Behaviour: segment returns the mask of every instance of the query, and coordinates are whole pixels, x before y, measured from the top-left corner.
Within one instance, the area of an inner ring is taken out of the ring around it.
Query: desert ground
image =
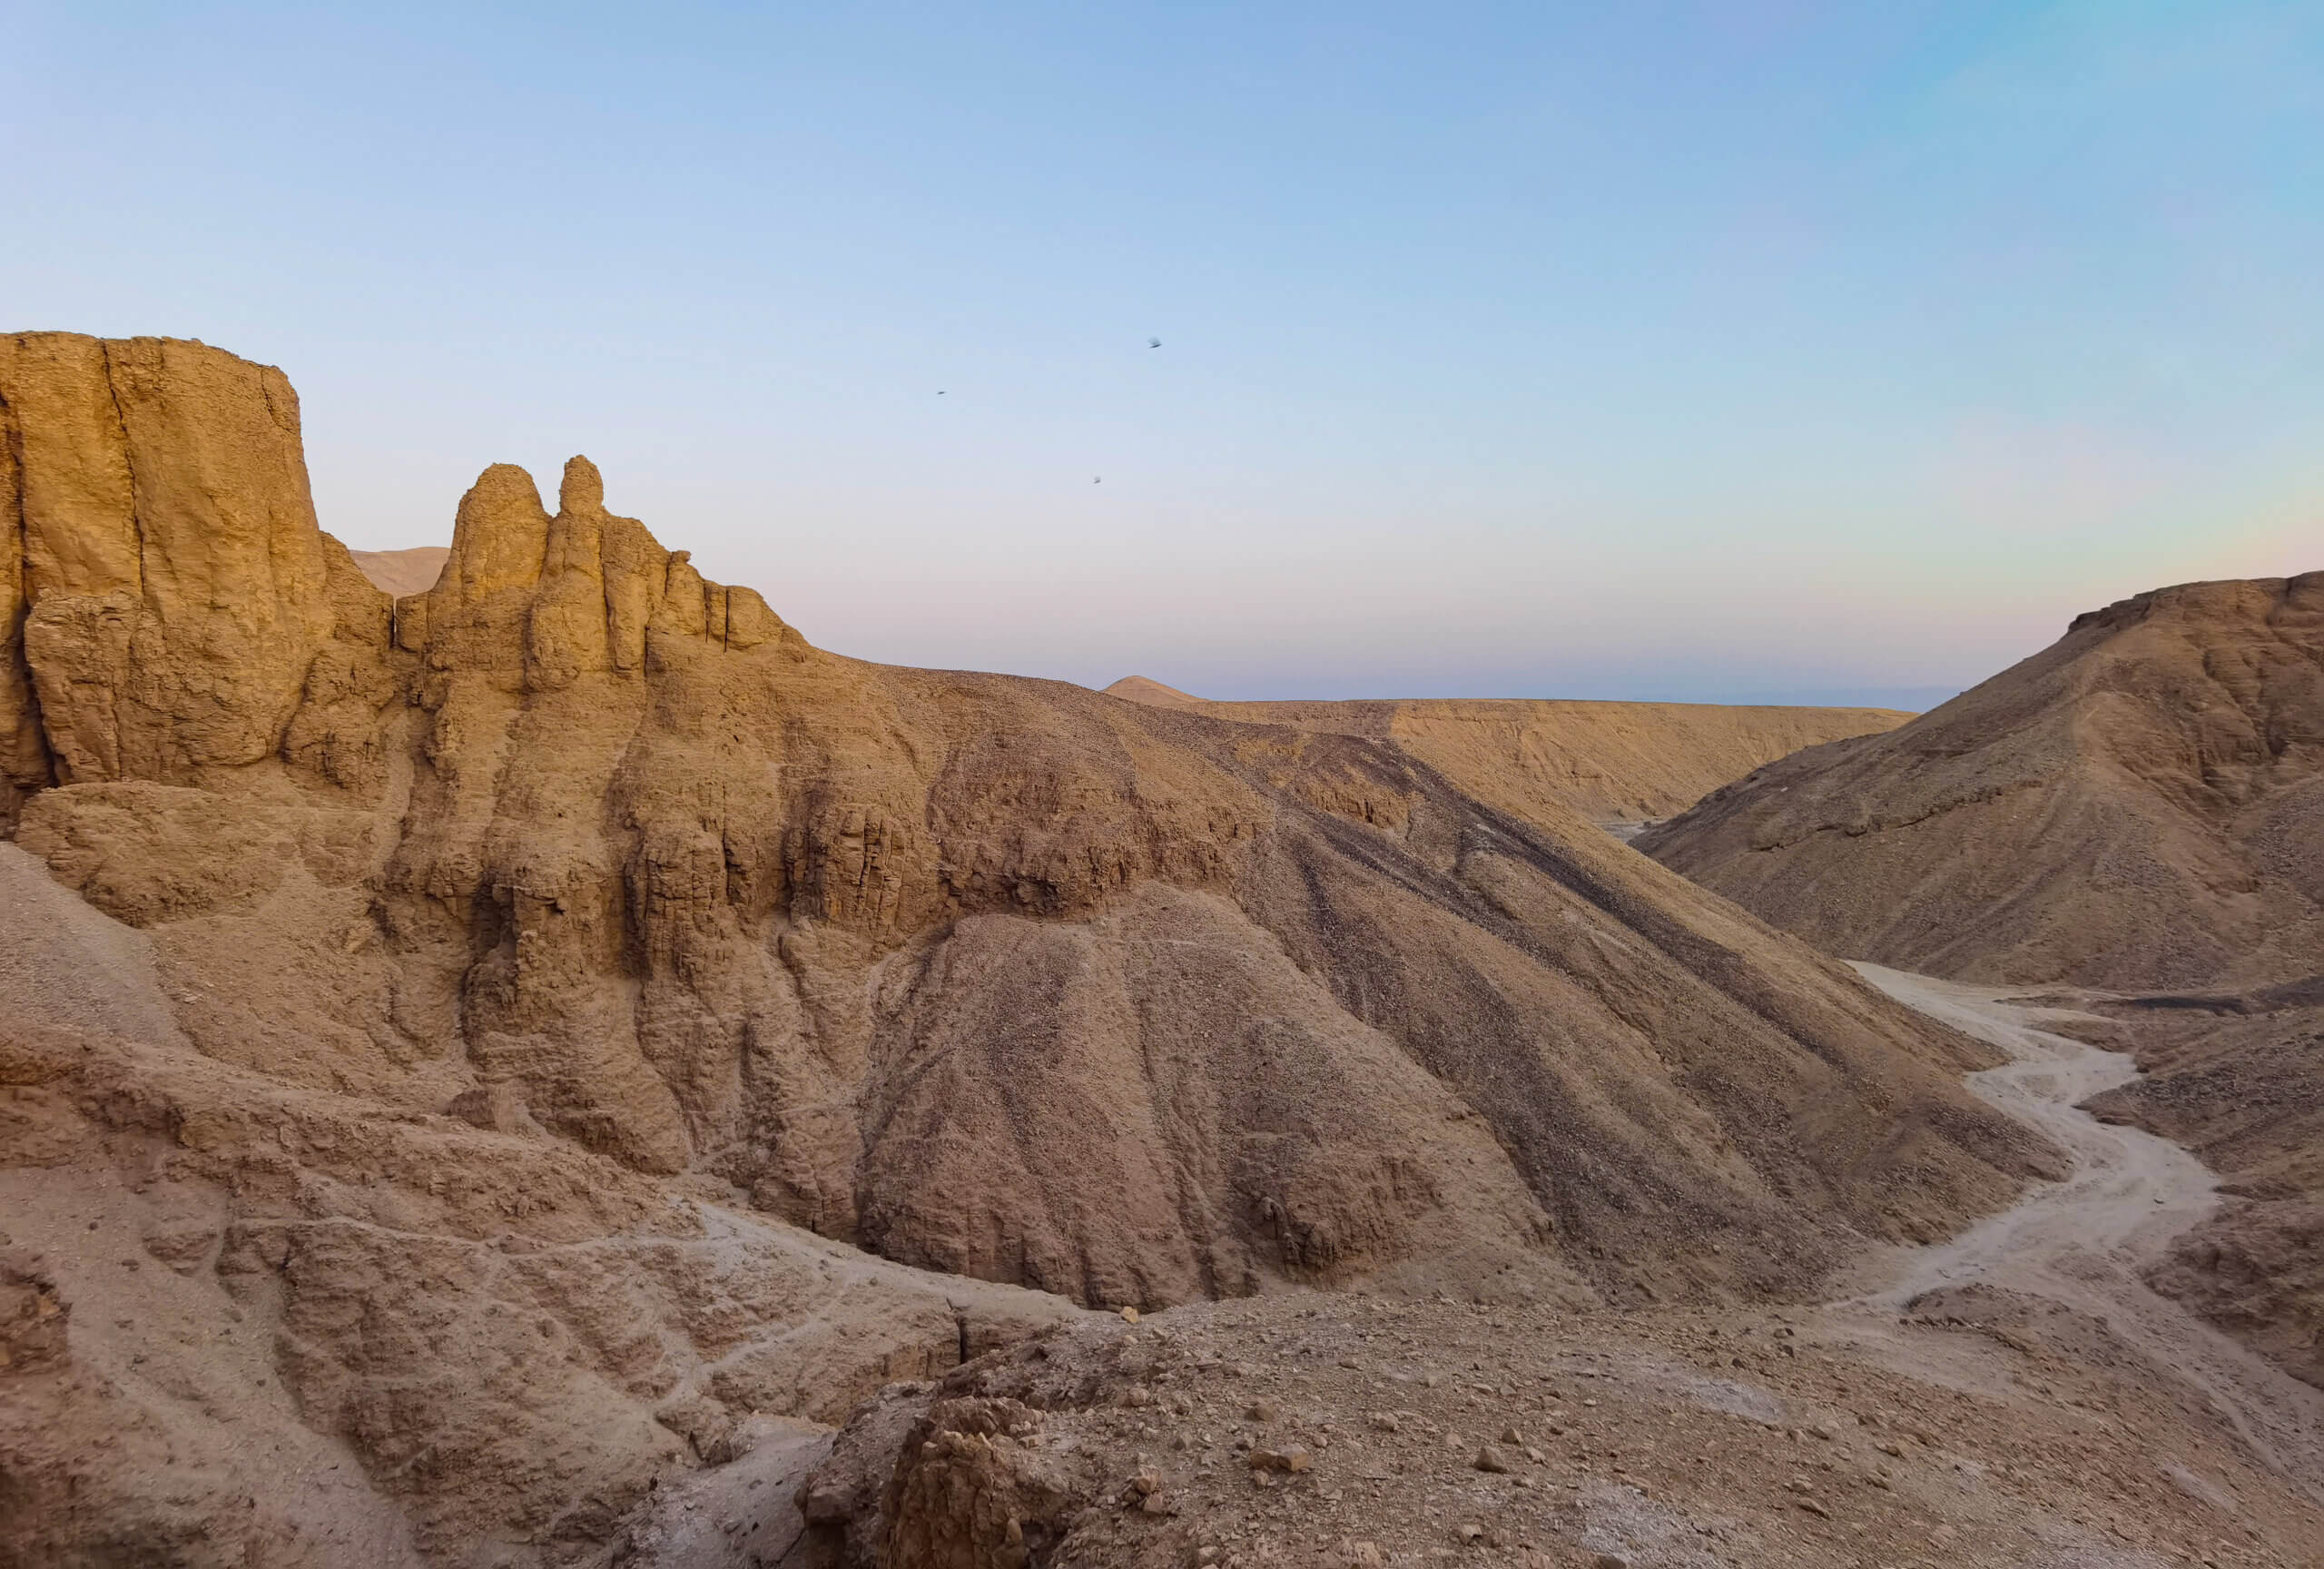
[[[1053,681],[872,665],[816,648],[751,588],[707,582],[573,459],[551,509],[528,473],[496,464],[453,508],[450,546],[355,555],[325,532],[307,484],[297,395],[283,372],[190,341],[23,333],[0,349],[0,1564],[1148,1566],[2304,1564],[2324,1559],[2324,1436],[2312,813],[2324,722],[2316,577],[2171,588],[2079,619],[2058,645],[1930,714],[1544,701],[1213,704],[1137,677],[1105,694]]]

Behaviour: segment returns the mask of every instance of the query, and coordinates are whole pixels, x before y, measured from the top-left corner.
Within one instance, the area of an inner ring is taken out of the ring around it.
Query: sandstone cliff
[[[2000,1200],[2051,1156],[1956,1085],[1984,1054],[1545,801],[1512,815],[1379,740],[1139,707],[1057,683],[866,666],[812,649],[752,590],[713,584],[606,501],[596,469],[575,459],[552,513],[521,469],[490,468],[459,504],[448,559],[428,590],[389,599],[315,523],[300,455],[296,403],[281,374],[194,344],[34,334],[0,341],[1,728],[8,745],[0,819],[59,885],[134,933],[153,983],[98,1020],[0,1010],[15,1108],[1,1139],[15,1237],[39,1242],[8,1278],[71,1318],[64,1352],[18,1370],[10,1464],[84,1503],[56,1528],[82,1552],[139,1477],[216,1461],[152,1540],[185,1541],[249,1475],[172,1382],[195,1377],[114,1320],[234,1332],[286,1402],[269,1416],[351,1456],[422,1554],[454,1562],[529,1563],[604,1548],[659,1475],[708,1453],[754,1410],[829,1420],[864,1379],[957,1360],[982,1325],[1068,1310],[1006,1286],[1138,1306],[1355,1279],[1549,1300],[1797,1292],[1865,1238],[1933,1236]],[[41,1446],[114,1401],[156,1415],[144,1462]],[[135,1239],[178,1283],[123,1313],[124,1276],[79,1240],[87,1207],[107,1253]],[[946,1288],[904,1265],[1000,1283]]]

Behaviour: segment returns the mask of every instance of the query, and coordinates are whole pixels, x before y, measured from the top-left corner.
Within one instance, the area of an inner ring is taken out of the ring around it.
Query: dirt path
[[[2200,1392],[2263,1461],[2324,1504],[2324,1394],[2283,1373],[2144,1285],[2142,1274],[2175,1237],[2204,1217],[2217,1202],[2217,1179],[2190,1152],[2137,1129],[2102,1123],[2077,1107],[2084,1099],[2138,1076],[2132,1059],[2037,1028],[2043,1019],[2071,1015],[2004,1002],[2016,990],[1963,984],[1857,963],[1858,973],[1889,995],[2010,1054],[2012,1062],[1969,1077],[1973,1091],[2037,1129],[2073,1156],[2075,1169],[2065,1179],[2032,1189],[2017,1204],[1944,1243],[1890,1253],[1868,1270],[1866,1294],[1848,1304],[1895,1313],[1924,1291],[1975,1282],[2048,1299],[2105,1321],[2122,1340]]]

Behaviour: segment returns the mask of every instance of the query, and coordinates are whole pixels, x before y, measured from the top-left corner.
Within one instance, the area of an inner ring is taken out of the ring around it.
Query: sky
[[[488,462],[523,463],[548,489],[575,451],[604,469],[608,499],[718,579],[751,584],[815,643],[850,656],[1103,683],[1133,672],[1216,697],[1493,696],[1928,704],[2046,645],[2075,613],[2165,583],[2324,567],[2324,3],[1389,4],[212,5],[0,3],[0,129],[11,189],[0,235],[0,328],[193,337],[284,368],[298,389],[322,525],[358,549],[448,542],[458,497]]]

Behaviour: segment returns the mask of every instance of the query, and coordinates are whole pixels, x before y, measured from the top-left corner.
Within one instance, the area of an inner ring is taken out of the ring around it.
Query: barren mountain
[[[2198,584],[2157,590],[2079,617],[2054,646],[1893,732],[1832,743],[1773,763],[1640,837],[1638,848],[1827,952],[1945,976],[2020,982],[2064,981],[2131,991],[2291,981],[2313,973],[2324,942],[2324,573],[2290,578]]]
[[[2315,973],[2324,944],[2324,573],[2283,579],[2196,584],[2158,590],[2079,617],[2058,644],[1892,734],[1833,744],[1774,764],[1639,839],[1639,847],[1831,952],[1952,976],[2068,988],[2068,1001],[2117,1021],[2100,1043],[2134,1051],[2148,1077],[2099,1097],[2093,1106],[2189,1146],[2224,1178],[2221,1206],[2184,1234],[2152,1279],[2303,1378],[2324,1385],[2324,997]]]
[[[434,587],[450,553],[447,547],[420,547],[386,551],[350,551],[350,559],[375,587],[394,597],[426,593]]]
[[[0,340],[0,822],[12,830],[1,1022],[10,1326],[0,1436],[16,1554],[37,1561],[341,1562],[358,1554],[485,1564],[596,1561],[631,1537],[657,1481],[729,1453],[755,1422],[832,1418],[870,1383],[946,1365],[1070,1307],[1174,1301],[1360,1280],[1552,1301],[1799,1293],[1866,1239],[1940,1236],[2055,1164],[2052,1150],[1957,1085],[1988,1053],[1551,807],[1512,816],[1377,740],[1139,707],[1057,683],[865,666],[812,649],[750,589],[714,585],[604,502],[596,469],[574,459],[552,515],[521,469],[490,468],[459,505],[449,558],[429,591],[390,599],[315,524],[288,380],[200,344],[37,333]]]
[[[1107,687],[1108,694],[1147,705],[1195,710],[1220,718],[1381,740],[1429,766],[1479,801],[1517,816],[1556,821],[1571,813],[1602,824],[1635,825],[1679,812],[1716,787],[1801,748],[1894,728],[1912,716],[1892,710],[1522,699],[1211,702],[1134,676]]]

